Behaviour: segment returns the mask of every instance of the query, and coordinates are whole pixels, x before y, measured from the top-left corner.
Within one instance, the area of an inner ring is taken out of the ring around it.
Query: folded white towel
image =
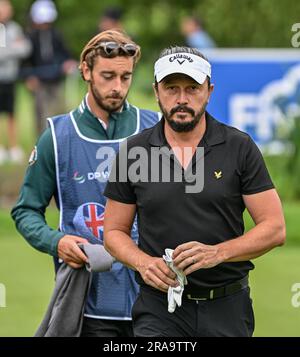
[[[172,313],[176,310],[176,306],[181,306],[182,300],[182,294],[184,290],[184,285],[188,284],[187,283],[187,279],[183,272],[184,271],[179,270],[173,265],[173,261],[172,257],[173,253],[174,250],[167,248],[165,250],[165,255],[163,255],[163,258],[166,263],[171,270],[176,273],[177,277],[177,281],[179,282],[179,286],[175,287],[173,287],[169,286],[168,293],[168,312]]]

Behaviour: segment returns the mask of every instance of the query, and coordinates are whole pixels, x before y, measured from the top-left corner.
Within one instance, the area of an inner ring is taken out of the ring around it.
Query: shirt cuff
[[[54,236],[51,238],[50,249],[49,254],[55,257],[58,257],[58,251],[57,249],[59,240],[64,236],[65,236],[65,234],[59,231],[56,231]]]

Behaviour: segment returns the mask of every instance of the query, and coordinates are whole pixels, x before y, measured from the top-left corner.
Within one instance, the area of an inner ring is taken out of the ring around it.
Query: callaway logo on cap
[[[173,54],[167,55],[157,60],[154,67],[154,74],[157,82],[159,82],[168,75],[176,73],[181,73],[186,75],[192,78],[200,84],[203,84],[207,76],[211,77],[211,66],[209,62],[197,55],[189,53],[177,53]]]

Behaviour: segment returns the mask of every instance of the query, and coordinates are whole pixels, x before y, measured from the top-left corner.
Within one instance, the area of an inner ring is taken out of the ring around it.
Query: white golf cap
[[[50,0],[36,0],[32,5],[30,11],[30,15],[33,22],[37,24],[50,23],[54,22],[56,20],[57,16],[57,12],[55,4]]]
[[[207,76],[211,77],[211,67],[210,63],[201,57],[197,55],[185,52],[184,52],[167,55],[162,57],[157,60],[154,67],[154,74],[158,83],[167,76],[171,74],[177,73],[181,73],[186,75],[192,78],[201,85],[205,82]]]

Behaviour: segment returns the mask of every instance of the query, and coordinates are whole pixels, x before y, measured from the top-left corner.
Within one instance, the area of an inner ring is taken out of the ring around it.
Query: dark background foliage
[[[124,12],[123,22],[126,30],[143,48],[144,60],[152,60],[162,48],[171,44],[184,44],[184,39],[180,32],[180,20],[184,15],[191,14],[200,17],[203,21],[206,29],[214,39],[219,47],[291,47],[291,28],[293,23],[300,22],[300,1],[296,0],[167,0],[85,0],[55,0],[59,13],[57,25],[63,32],[70,45],[74,55],[78,56],[83,45],[97,30],[97,23],[104,9],[110,6],[120,6]],[[13,0],[16,14],[16,19],[24,25],[28,24],[28,10],[33,0]]]

